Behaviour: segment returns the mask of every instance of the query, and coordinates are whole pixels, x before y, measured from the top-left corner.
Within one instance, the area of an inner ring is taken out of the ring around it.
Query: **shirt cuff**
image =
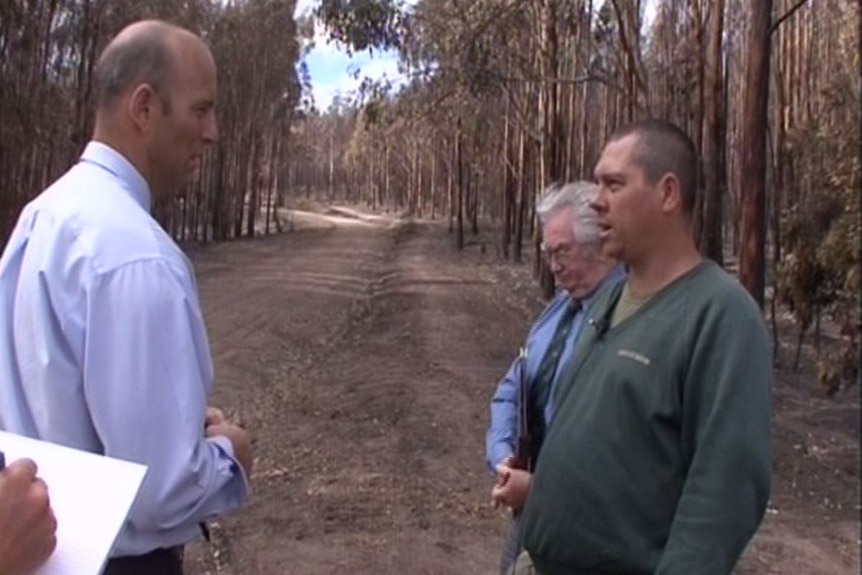
[[[215,445],[223,455],[225,455],[232,462],[231,467],[231,471],[234,475],[239,477],[241,486],[239,497],[244,501],[247,497],[250,491],[250,478],[247,477],[243,467],[236,458],[232,443],[226,436],[214,436],[207,438],[207,441]]]
[[[514,455],[512,448],[506,444],[498,444],[491,449],[487,463],[489,468],[492,473],[496,473],[496,466],[499,464],[505,459]]]

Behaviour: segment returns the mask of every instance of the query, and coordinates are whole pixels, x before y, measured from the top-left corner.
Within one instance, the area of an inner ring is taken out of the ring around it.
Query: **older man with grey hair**
[[[498,385],[490,405],[490,423],[486,439],[486,462],[498,479],[491,493],[494,504],[508,506],[515,517],[504,545],[501,573],[509,573],[518,554],[520,534],[518,515],[526,500],[533,468],[544,436],[553,416],[554,406],[550,400],[558,373],[571,354],[594,296],[600,288],[622,279],[624,272],[614,261],[602,255],[597,215],[591,206],[598,189],[593,183],[581,181],[550,186],[545,192],[537,208],[542,228],[542,250],[560,290],[539,316],[529,331],[522,355],[515,361]],[[519,413],[526,413],[530,424],[531,454],[516,454]],[[521,396],[527,399],[525,407],[518,404]],[[525,394],[520,393],[520,385],[525,385]]]

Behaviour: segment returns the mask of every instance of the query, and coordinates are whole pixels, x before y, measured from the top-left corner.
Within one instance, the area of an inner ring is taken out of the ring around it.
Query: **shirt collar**
[[[585,312],[590,309],[590,307],[596,296],[601,290],[602,286],[613,284],[627,276],[623,265],[617,263],[611,270],[602,281],[598,288],[597,288],[588,296],[580,300],[583,312]]]
[[[124,187],[131,197],[148,213],[151,209],[151,196],[149,186],[145,179],[127,158],[111,147],[101,142],[89,141],[79,160],[96,165],[111,173],[123,182]]]

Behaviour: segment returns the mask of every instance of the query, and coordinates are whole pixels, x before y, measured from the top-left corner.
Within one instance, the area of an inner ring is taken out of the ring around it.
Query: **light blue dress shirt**
[[[522,362],[515,360],[499,384],[492,398],[490,409],[490,423],[486,436],[486,464],[491,471],[504,459],[513,455],[518,433],[518,416],[519,386]],[[525,344],[527,355],[525,366],[527,384],[532,386],[542,360],[553,336],[563,311],[570,300],[570,295],[564,291],[560,291],[545,308],[531,328]],[[581,300],[581,310],[574,316],[572,329],[567,338],[554,375],[546,404],[543,409],[546,428],[550,425],[553,416],[554,408],[552,400],[557,377],[571,356],[595,295],[603,288],[623,278],[625,274],[622,266],[617,266],[610,272],[592,295]]]
[[[145,480],[111,554],[115,556],[144,554],[156,548],[184,544],[200,535],[199,523],[239,508],[248,496],[248,484],[227,437],[203,438],[205,412],[213,378],[211,356],[191,265],[179,248],[150,215],[150,194],[146,181],[124,157],[103,143],[89,143],[78,164],[24,208],[0,261],[0,429],[147,465]]]

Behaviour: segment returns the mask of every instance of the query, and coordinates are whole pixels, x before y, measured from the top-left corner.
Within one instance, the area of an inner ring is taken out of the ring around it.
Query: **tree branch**
[[[780,17],[771,25],[769,29],[768,34],[770,36],[777,30],[782,23],[790,17],[804,5],[808,0],[800,0],[784,14]]]

